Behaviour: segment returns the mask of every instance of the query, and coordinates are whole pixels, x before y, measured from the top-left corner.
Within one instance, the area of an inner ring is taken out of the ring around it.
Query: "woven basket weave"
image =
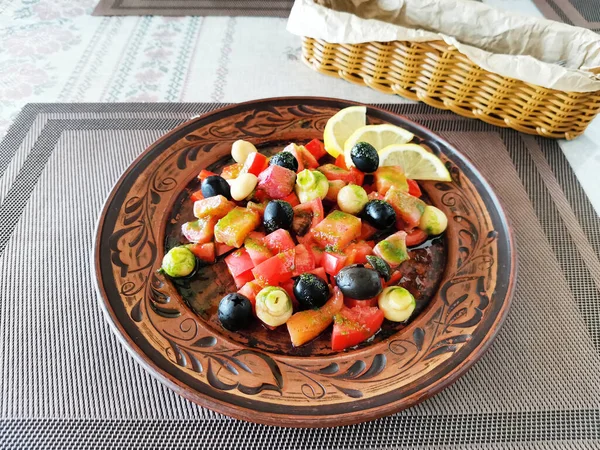
[[[600,91],[583,93],[565,92],[545,88],[489,72],[475,64],[455,48],[442,41],[417,43],[405,41],[383,42],[372,42],[357,44],[332,44],[321,40],[303,37],[303,60],[316,71],[355,83],[365,85],[385,93],[396,94],[414,100],[422,101],[437,108],[447,109],[465,117],[476,118],[497,126],[512,128],[522,132],[546,137],[572,139],[581,134],[600,110]]]

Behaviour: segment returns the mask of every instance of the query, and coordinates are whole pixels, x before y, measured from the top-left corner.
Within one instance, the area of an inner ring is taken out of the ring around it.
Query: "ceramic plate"
[[[325,124],[336,111],[353,103],[339,100],[307,97],[266,99],[225,107],[183,124],[152,145],[129,167],[109,196],[101,216],[96,236],[94,260],[102,306],[111,325],[125,346],[147,370],[179,394],[203,406],[240,419],[274,425],[320,427],[356,423],[381,417],[411,406],[439,392],[463,374],[483,353],[498,331],[509,308],[515,280],[515,255],[509,227],[497,198],[479,172],[459,151],[429,130],[398,115],[368,106],[368,123],[392,123],[414,132],[416,142],[428,147],[446,163],[454,181],[450,183],[424,182],[420,184],[430,202],[444,211],[450,220],[444,238],[419,251],[426,271],[416,313],[407,325],[386,325],[375,338],[357,348],[337,353],[329,349],[330,332],[299,350],[292,348],[285,329],[270,332],[258,326],[239,334],[225,331],[214,317],[218,302],[225,293],[236,290],[223,262],[202,269],[192,279],[175,283],[156,273],[166,249],[177,241],[180,224],[193,218],[189,212],[189,194],[198,188],[197,175],[201,169],[216,170],[232,162],[229,155],[232,142],[239,139],[249,140],[266,153],[292,142],[303,143],[313,138],[321,138]]]

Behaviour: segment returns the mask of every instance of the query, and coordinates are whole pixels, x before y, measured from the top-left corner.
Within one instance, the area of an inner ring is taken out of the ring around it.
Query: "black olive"
[[[374,255],[367,255],[366,258],[371,265],[379,274],[386,282],[390,280],[392,271],[390,265],[386,261],[379,257]]]
[[[230,191],[230,187],[225,179],[217,175],[213,175],[206,178],[202,181],[201,185],[201,189],[202,195],[206,198],[215,196],[222,195],[228,199],[228,201],[232,199]]]
[[[351,150],[351,158],[356,168],[365,173],[373,173],[378,169],[379,163],[379,157],[376,149],[370,144],[366,142],[357,142]]]
[[[293,287],[293,293],[303,309],[313,309],[322,307],[327,301],[329,297],[329,288],[326,281],[316,275],[308,273],[304,273],[295,279]]]
[[[291,170],[296,173],[299,166],[298,161],[292,153],[286,151],[275,154],[270,160],[268,165],[277,165]]]
[[[252,309],[252,304],[248,298],[238,293],[230,293],[221,299],[218,309],[218,317],[223,327],[231,331],[237,331],[248,326],[253,318]]]
[[[364,300],[372,298],[380,294],[383,288],[380,277],[377,271],[365,267],[362,265],[358,264],[342,268],[335,277],[336,284],[342,293],[348,297],[359,300]]]
[[[382,200],[370,200],[366,205],[362,213],[362,218],[372,226],[380,230],[386,229],[392,226],[396,223],[396,213],[390,204]]]
[[[288,202],[281,200],[273,200],[268,203],[265,209],[263,217],[263,224],[267,233],[270,233],[278,229],[290,229],[294,218],[294,214],[292,206]]]

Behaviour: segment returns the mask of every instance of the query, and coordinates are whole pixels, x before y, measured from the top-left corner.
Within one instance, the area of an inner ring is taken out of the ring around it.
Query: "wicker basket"
[[[327,43],[321,40],[303,37],[303,59],[313,70],[359,84],[363,84],[385,93],[397,94],[412,100],[419,100],[437,108],[447,109],[466,117],[480,119],[491,124],[545,137],[573,139],[581,134],[600,110],[600,91],[583,93],[564,92],[545,88],[489,72],[475,64],[453,47],[442,41],[420,43],[400,41],[388,42],[372,42],[352,45]]]

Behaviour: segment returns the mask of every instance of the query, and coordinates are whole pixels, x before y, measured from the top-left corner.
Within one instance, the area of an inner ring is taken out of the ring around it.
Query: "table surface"
[[[225,17],[94,17],[90,14],[97,0],[0,0],[0,137],[4,134],[22,107],[32,102],[236,102],[272,96],[307,95],[335,97],[369,103],[407,102],[402,98],[385,94],[315,73],[300,61],[300,39],[285,31],[286,20],[277,18]],[[596,209],[600,213],[600,182],[597,174],[600,170],[600,119],[596,119],[583,136],[571,142],[561,141],[560,145]],[[530,0],[484,0],[484,2],[529,15],[542,16]]]

